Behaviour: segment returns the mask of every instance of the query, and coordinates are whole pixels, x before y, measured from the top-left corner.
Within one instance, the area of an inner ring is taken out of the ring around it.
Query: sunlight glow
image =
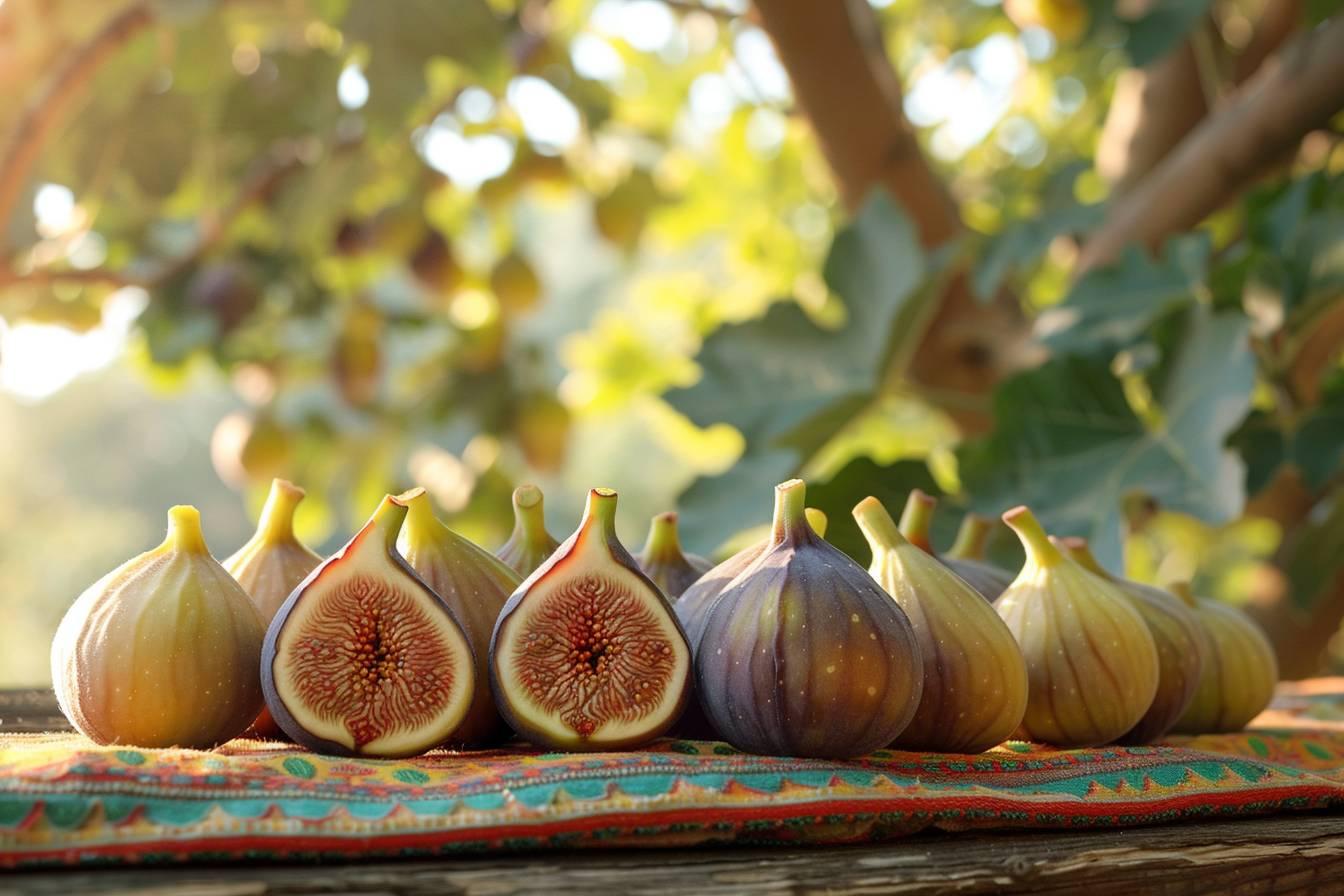
[[[127,287],[108,297],[103,306],[101,324],[85,333],[77,333],[63,327],[48,324],[22,323],[9,328],[0,320],[0,389],[28,402],[36,402],[53,395],[80,375],[105,368],[122,355],[131,325],[147,304],[147,295],[141,290]]]
[[[365,105],[369,97],[369,83],[360,68],[353,64],[349,64],[343,69],[338,79],[337,86],[338,100],[344,108],[352,110],[359,109]]]
[[[76,225],[76,204],[74,194],[68,187],[53,183],[45,183],[37,188],[33,203],[33,211],[36,218],[38,232],[47,238],[68,232]]]
[[[930,142],[931,149],[939,156],[949,160],[959,158],[987,136],[1011,106],[1014,94],[1026,69],[1025,52],[1017,40],[1005,34],[993,34],[969,51],[955,54],[944,62],[930,68],[916,80],[906,98],[905,109],[912,122],[923,127],[937,126]]]
[[[445,115],[440,117],[418,136],[417,145],[420,153],[429,165],[447,176],[456,184],[465,189],[474,189],[485,181],[503,174],[511,164],[514,154],[514,145],[509,139],[495,134],[489,134],[467,137],[462,134],[460,125],[454,117]]]
[[[575,37],[570,46],[571,57],[575,70],[584,77],[609,83],[619,81],[625,72],[624,63],[620,55],[605,39],[589,33],[582,33]]]
[[[507,100],[521,118],[524,131],[530,140],[539,146],[562,150],[574,142],[580,132],[581,118],[573,104],[549,82],[533,76],[518,76],[511,81],[507,90]]]

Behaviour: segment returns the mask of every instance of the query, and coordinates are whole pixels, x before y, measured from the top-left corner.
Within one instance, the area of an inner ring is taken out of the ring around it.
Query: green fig
[[[1272,646],[1258,625],[1240,609],[1218,601],[1195,597],[1186,582],[1172,585],[1172,592],[1192,610],[1208,636],[1210,651],[1192,701],[1173,729],[1177,732],[1189,734],[1234,732],[1242,729],[1270,704],[1278,679],[1278,665]]]
[[[1193,613],[1176,597],[1159,589],[1112,575],[1103,568],[1091,552],[1085,539],[1075,538],[1058,539],[1057,545],[1085,569],[1117,586],[1129,599],[1146,624],[1157,648],[1159,665],[1159,684],[1153,703],[1135,727],[1117,739],[1119,743],[1140,744],[1155,741],[1171,730],[1193,701],[1206,659],[1212,650],[1207,636]]]
[[[515,519],[515,526],[508,540],[495,551],[495,556],[523,577],[528,576],[553,554],[559,544],[545,528],[543,494],[537,486],[528,484],[517,487],[512,496]]]
[[[903,611],[860,566],[816,535],[804,514],[805,484],[799,479],[777,485],[772,533],[766,547],[724,590],[709,608],[696,654],[696,684],[701,703],[713,728],[740,750],[766,754],[828,758],[854,758],[889,745],[907,725],[919,704],[924,668],[912,626]]]
[[[269,626],[262,652],[262,685],[270,714],[292,740],[312,750],[333,755],[396,758],[420,754],[447,741],[466,719],[479,686],[471,643],[450,607],[422,580],[396,550],[396,542],[411,503],[424,491],[416,489],[401,495],[385,497],[367,523],[345,546],[322,563],[288,598]]]
[[[1026,551],[1025,566],[994,606],[1018,642],[1028,668],[1028,703],[1022,727],[1030,738],[1063,747],[1085,747],[1109,743],[1133,729],[1152,705],[1158,686],[1159,669],[1157,650],[1152,635],[1131,602],[1116,586],[1088,572],[1054,546],[1026,506],[1005,512],[1003,520],[1017,533]]]
[[[414,571],[450,608],[472,644],[478,684],[466,717],[448,739],[451,744],[484,745],[494,743],[506,736],[508,729],[497,711],[488,685],[490,639],[501,610],[522,579],[516,572],[488,552],[448,528],[434,515],[429,496],[421,492],[410,499],[398,546],[401,553]]]
[[[689,586],[711,569],[712,564],[706,559],[697,555],[683,552],[680,543],[677,524],[678,518],[676,512],[667,512],[655,516],[652,521],[647,541],[638,559],[643,572],[673,601],[680,597]]]
[[[262,708],[262,691],[258,671],[265,626],[249,596],[209,553],[201,531],[199,512],[192,506],[171,507],[167,537],[161,545],[124,563],[84,591],[61,620],[52,647],[52,674],[57,703],[75,728],[96,743],[156,747],[210,748],[243,733]]]
[[[930,540],[930,526],[938,500],[918,489],[910,491],[898,528],[907,541],[934,557],[951,569],[987,600],[995,601],[1012,580],[1012,574],[977,559],[939,555],[934,549]],[[974,515],[968,515],[964,520],[954,549],[963,552],[970,550],[978,539],[983,552],[983,542],[990,532],[987,525],[982,535],[973,531],[977,524]]]
[[[996,521],[975,513],[967,513],[963,518],[953,545],[938,558],[971,585],[978,593],[991,602],[997,599],[1013,580],[1013,574],[987,561],[985,550]]]
[[[874,555],[869,572],[906,614],[914,630],[923,664],[923,692],[914,716],[892,745],[904,749],[977,754],[1010,738],[1025,715],[1028,690],[1026,663],[1012,633],[984,597],[938,560],[906,540],[879,501],[870,496],[854,507],[853,514]]]
[[[585,751],[629,748],[648,742],[669,730],[683,711],[690,693],[691,653],[668,598],[642,572],[615,535],[616,492],[601,488],[591,490],[579,529],[516,589],[499,615],[490,645],[491,685],[499,711],[521,737],[548,748]]]
[[[304,490],[285,480],[277,478],[273,480],[254,535],[238,550],[221,564],[246,591],[257,608],[264,625],[268,625],[289,595],[321,562],[322,558],[301,543],[294,534],[293,519],[296,507],[305,496]],[[264,706],[249,732],[263,738],[278,738],[283,734]]]

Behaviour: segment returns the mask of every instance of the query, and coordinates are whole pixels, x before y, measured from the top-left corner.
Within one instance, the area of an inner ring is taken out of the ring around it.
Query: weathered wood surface
[[[1054,832],[920,835],[886,845],[820,849],[726,849],[547,853],[516,856],[317,866],[240,866],[52,872],[0,876],[0,895],[69,896],[108,892],[133,896],[304,896],[308,894],[357,893],[367,896],[541,896],[545,894],[660,894],[689,891],[700,896],[807,894],[1035,893],[1109,895],[1231,893],[1241,896],[1344,893],[1344,815],[1303,815],[1194,825],[1185,824],[1100,832]],[[65,728],[49,692],[0,692],[0,732]]]

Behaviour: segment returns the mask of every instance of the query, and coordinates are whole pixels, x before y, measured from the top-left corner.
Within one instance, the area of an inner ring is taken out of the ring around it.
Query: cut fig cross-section
[[[313,750],[330,754],[393,758],[420,754],[446,741],[465,719],[478,684],[471,644],[449,606],[424,583],[394,548],[409,503],[422,492],[417,489],[399,496],[387,496],[364,527],[295,589],[271,623],[262,655],[262,681],[268,708],[279,726],[295,741]]]
[[[660,736],[676,722],[688,699],[691,663],[686,638],[666,597],[643,573],[614,533],[616,493],[608,489],[592,489],[578,530],[516,590],[503,609],[492,637],[490,672],[497,706],[516,732],[532,742],[555,749],[598,750],[631,747]]]

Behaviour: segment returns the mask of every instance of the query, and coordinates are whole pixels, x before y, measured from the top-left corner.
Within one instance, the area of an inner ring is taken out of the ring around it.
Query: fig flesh
[[[516,572],[488,552],[448,528],[434,515],[428,494],[420,493],[411,498],[398,545],[401,553],[415,572],[450,608],[471,642],[475,661],[477,687],[467,716],[449,738],[452,743],[479,745],[494,743],[506,736],[508,729],[496,709],[488,684],[488,656],[491,636],[500,611],[521,580]]]
[[[646,544],[638,559],[640,567],[647,577],[657,585],[669,599],[676,601],[689,586],[711,569],[712,564],[706,559],[697,555],[683,552],[680,544],[676,512],[666,512],[653,518]]]
[[[1192,702],[1208,655],[1211,650],[1207,635],[1191,610],[1174,596],[1157,588],[1114,576],[1104,569],[1092,554],[1084,538],[1064,538],[1057,544],[1085,569],[1117,586],[1129,599],[1147,626],[1157,648],[1159,665],[1159,683],[1153,703],[1134,728],[1117,738],[1119,743],[1140,744],[1155,741],[1170,731]]]
[[[1011,632],[984,597],[938,560],[906,540],[879,501],[870,496],[855,506],[853,514],[873,552],[870,574],[905,612],[914,630],[923,664],[923,692],[912,720],[892,744],[900,749],[977,754],[1011,737],[1025,715],[1028,689],[1025,661]]]
[[[1028,669],[1028,703],[1022,726],[1029,738],[1062,747],[1083,747],[1107,744],[1131,730],[1150,708],[1156,694],[1159,670],[1156,645],[1146,625],[1127,597],[1112,584],[1086,571],[1052,544],[1028,508],[1018,507],[1004,514],[1003,520],[1017,533],[1027,553],[1023,569],[994,606],[1018,642]]]
[[[898,528],[905,539],[937,559],[952,570],[987,600],[994,602],[1012,580],[1012,575],[990,564],[977,559],[939,555],[933,548],[930,538],[930,528],[937,500],[919,489],[910,491]],[[983,535],[967,531],[968,522],[973,528],[976,524],[971,514],[964,521],[954,549],[963,552],[971,551],[978,539],[983,552],[983,541],[990,533],[986,528]]]
[[[817,536],[804,517],[805,483],[793,480],[777,486],[773,530],[766,548],[719,595],[708,610],[696,655],[696,687],[710,724],[733,745],[748,752],[823,758],[846,758],[864,755],[891,743],[908,724],[919,703],[924,671],[913,628],[902,610],[859,565]]]
[[[540,489],[533,485],[523,485],[516,488],[512,497],[515,520],[515,526],[509,538],[495,552],[495,556],[523,577],[528,576],[553,554],[559,544],[545,528],[543,495]]]
[[[410,502],[423,491],[417,489],[402,495],[386,497],[362,529],[293,591],[269,626],[262,656],[262,682],[270,714],[291,739],[314,751],[336,755],[394,758],[420,754],[446,741],[466,718],[478,685],[470,642],[448,605],[417,575],[394,548]]]
[[[1242,729],[1270,704],[1278,679],[1278,663],[1271,644],[1257,624],[1240,609],[1218,601],[1195,597],[1187,583],[1172,585],[1172,592],[1192,610],[1207,634],[1210,648],[1193,700],[1174,727],[1175,732],[1191,734],[1234,732]]]
[[[609,489],[592,489],[579,528],[511,595],[494,628],[490,657],[491,684],[499,711],[521,737],[548,748],[582,751],[630,748],[662,735],[675,723],[689,699],[690,649],[669,601],[619,542],[615,532],[616,493]]]
[[[290,593],[321,563],[321,558],[300,542],[294,534],[293,521],[295,509],[305,495],[304,490],[283,479],[274,479],[254,534],[240,549],[222,562],[223,566],[245,590],[257,608],[264,625],[268,625]],[[265,738],[278,738],[283,734],[264,706],[248,733]]]
[[[53,685],[60,708],[77,730],[98,744],[122,744],[148,748],[164,747],[209,748],[244,733],[263,705],[258,669],[265,627],[249,596],[211,556],[201,533],[199,511],[187,505],[170,509],[168,532],[163,544],[122,564],[83,592],[61,621],[52,646]]]

